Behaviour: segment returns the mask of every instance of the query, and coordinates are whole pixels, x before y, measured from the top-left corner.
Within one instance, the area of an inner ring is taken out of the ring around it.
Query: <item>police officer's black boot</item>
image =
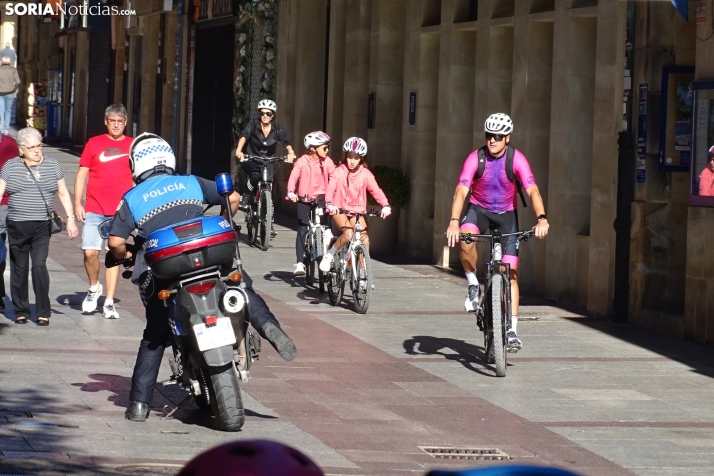
[[[291,361],[296,357],[297,351],[294,344],[290,338],[279,326],[274,320],[268,320],[260,329],[260,335],[264,338],[269,341],[283,359]]]
[[[131,401],[125,412],[125,418],[132,421],[143,422],[147,419],[149,412],[150,408],[148,403],[133,401]]]

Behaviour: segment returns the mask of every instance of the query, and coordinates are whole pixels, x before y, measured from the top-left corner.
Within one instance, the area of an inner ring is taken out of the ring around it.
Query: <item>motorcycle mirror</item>
[[[107,218],[102,221],[98,226],[98,228],[99,234],[102,239],[108,239],[112,221],[113,217],[109,218]]]

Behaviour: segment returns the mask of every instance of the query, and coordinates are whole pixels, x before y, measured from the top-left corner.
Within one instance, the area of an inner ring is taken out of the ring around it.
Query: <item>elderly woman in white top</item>
[[[65,182],[62,170],[57,160],[50,157],[44,157],[42,151],[42,136],[36,129],[27,127],[19,131],[17,138],[19,157],[9,160],[0,171],[0,197],[6,190],[9,195],[7,226],[11,265],[11,294],[17,323],[26,323],[30,313],[28,290],[29,258],[32,260],[32,283],[36,298],[37,325],[49,325],[51,310],[49,295],[49,275],[46,265],[51,234],[48,218],[48,209],[53,210],[55,192],[67,213],[67,233],[70,239],[74,239],[78,233],[74,218],[72,203]]]

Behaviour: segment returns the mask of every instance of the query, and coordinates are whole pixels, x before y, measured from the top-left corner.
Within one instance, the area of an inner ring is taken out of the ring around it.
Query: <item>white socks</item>
[[[114,305],[112,304],[114,303],[113,299],[105,299],[104,304],[104,306]]]
[[[465,275],[470,286],[473,285],[478,286],[479,284],[478,280],[474,272],[465,272]]]
[[[335,255],[337,251],[333,245],[327,252],[333,256]]]
[[[92,292],[97,292],[99,288],[100,285],[99,282],[93,286],[90,286],[89,289]]]
[[[511,324],[511,330],[517,334],[517,326],[518,316],[516,315],[512,315]]]

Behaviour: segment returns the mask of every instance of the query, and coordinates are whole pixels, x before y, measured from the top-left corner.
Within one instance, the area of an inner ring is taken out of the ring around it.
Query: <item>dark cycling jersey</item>
[[[260,125],[256,120],[251,120],[245,127],[241,133],[241,137],[246,138],[245,152],[250,155],[261,156],[274,156],[277,148],[277,142],[280,141],[285,149],[290,144],[287,135],[284,130],[279,124],[271,123],[271,130],[266,138],[263,134]]]

